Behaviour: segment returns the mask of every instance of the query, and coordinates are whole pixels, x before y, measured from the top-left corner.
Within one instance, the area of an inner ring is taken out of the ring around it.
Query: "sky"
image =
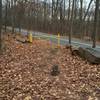
[[[91,0],[83,0],[84,4],[85,6],[86,4],[86,8],[87,7],[90,1]],[[1,0],[3,1],[3,5],[4,4],[6,0]],[[48,2],[52,2],[52,0],[47,0]],[[45,0],[40,0],[43,1]],[[69,0],[64,0],[67,1]],[[66,6],[68,6],[67,4]]]

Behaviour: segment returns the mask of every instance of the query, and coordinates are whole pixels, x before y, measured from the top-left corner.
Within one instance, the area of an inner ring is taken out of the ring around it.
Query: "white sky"
[[[91,0],[83,0],[84,4],[85,6],[86,4],[86,8],[87,7],[90,1]],[[47,0],[48,2],[52,2],[52,0]],[[6,0],[1,0],[3,1],[3,5]],[[68,0],[64,0],[67,2],[68,2]],[[45,0],[40,0],[43,1]],[[66,6],[67,6],[67,5],[66,4]]]

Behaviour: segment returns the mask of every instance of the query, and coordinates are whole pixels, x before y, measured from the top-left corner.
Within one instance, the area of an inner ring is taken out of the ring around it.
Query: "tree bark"
[[[70,24],[71,22],[70,26],[69,39],[69,43],[71,46],[71,41],[73,30],[73,22],[74,14],[74,10],[75,0],[73,0],[72,7],[71,17],[71,21]]]
[[[12,12],[11,10],[12,14],[12,33],[14,33],[14,18],[15,20],[14,16],[15,18],[14,13],[14,0],[11,0],[11,6]]]
[[[0,0],[0,52],[2,49],[2,0]]]
[[[6,33],[7,21],[8,9],[8,0],[6,0],[6,4],[5,11],[5,31]]]
[[[94,0],[91,0],[89,4],[86,12],[84,16],[84,20],[83,18],[84,22],[89,11],[91,5],[93,1]]]
[[[68,11],[68,22],[70,19],[70,12],[71,0],[69,0],[69,4]]]
[[[83,0],[80,0],[80,19],[79,23],[80,27],[80,31],[81,35],[80,33],[80,38],[83,39],[84,35],[83,30],[82,32],[83,22],[83,17],[82,19],[83,15]]]
[[[96,40],[97,28],[98,17],[99,7],[100,0],[96,0],[95,9],[94,24],[94,29],[92,35],[93,44],[92,47],[95,48],[96,46]]]

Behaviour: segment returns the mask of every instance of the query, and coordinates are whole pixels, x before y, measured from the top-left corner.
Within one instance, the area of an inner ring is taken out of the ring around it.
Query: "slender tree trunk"
[[[0,52],[2,49],[2,0],[0,0]]]
[[[65,2],[66,4],[65,0],[64,1],[64,20],[65,18],[66,11],[66,7]]]
[[[8,0],[6,0],[6,4],[5,11],[5,33],[6,31],[7,23],[7,19],[8,11],[7,13],[8,9]]]
[[[14,33],[14,2],[15,1],[11,0],[11,4],[12,14],[12,33]]]
[[[91,0],[89,4],[86,12],[84,16],[84,22],[89,11],[91,5],[93,1],[94,0]]]
[[[62,30],[63,26],[63,14],[62,9],[63,11],[62,6],[62,1],[60,4],[60,31],[62,36],[63,34],[63,28]]]
[[[80,27],[80,38],[83,39],[84,35],[83,30],[82,32],[83,22],[83,17],[82,19],[83,15],[83,0],[80,0],[80,19],[79,23]]]
[[[46,20],[47,18],[46,13],[47,9],[46,6],[47,0],[44,0],[44,7],[42,8],[44,8],[43,12],[44,10],[43,14],[44,12],[43,21],[43,29],[46,30]]]
[[[54,10],[54,0],[52,0],[52,18],[53,20]]]
[[[93,44],[92,47],[95,48],[96,46],[96,40],[97,28],[98,17],[99,7],[100,0],[96,0],[95,9],[94,24],[94,29],[92,35]]]
[[[64,3],[64,9],[63,22],[63,28],[64,36],[66,36],[65,31],[65,25],[66,27],[65,22],[66,10],[66,1],[65,0],[63,1]]]
[[[74,20],[76,20],[77,14],[77,12],[78,2],[79,1],[75,0],[74,7]]]
[[[70,12],[71,0],[69,0],[69,4],[68,11],[68,22],[70,19]]]
[[[73,30],[73,24],[74,12],[74,8],[75,0],[73,0],[72,7],[71,18],[71,22],[69,35],[69,43],[71,46],[71,41]]]

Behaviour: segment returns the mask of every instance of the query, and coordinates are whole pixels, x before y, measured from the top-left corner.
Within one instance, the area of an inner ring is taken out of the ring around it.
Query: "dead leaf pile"
[[[6,43],[7,46],[6,51],[3,55],[0,55],[0,100],[100,100],[100,65],[91,65],[86,61],[84,61],[80,58],[76,56],[72,56],[69,49],[64,49],[66,48],[62,47],[58,49],[54,47],[50,46],[52,45],[46,41],[40,40],[34,40],[32,44],[28,43],[21,43],[17,41],[14,39],[9,39]],[[51,76],[50,73],[51,67],[55,64],[59,66],[60,72],[61,73],[57,76]]]

